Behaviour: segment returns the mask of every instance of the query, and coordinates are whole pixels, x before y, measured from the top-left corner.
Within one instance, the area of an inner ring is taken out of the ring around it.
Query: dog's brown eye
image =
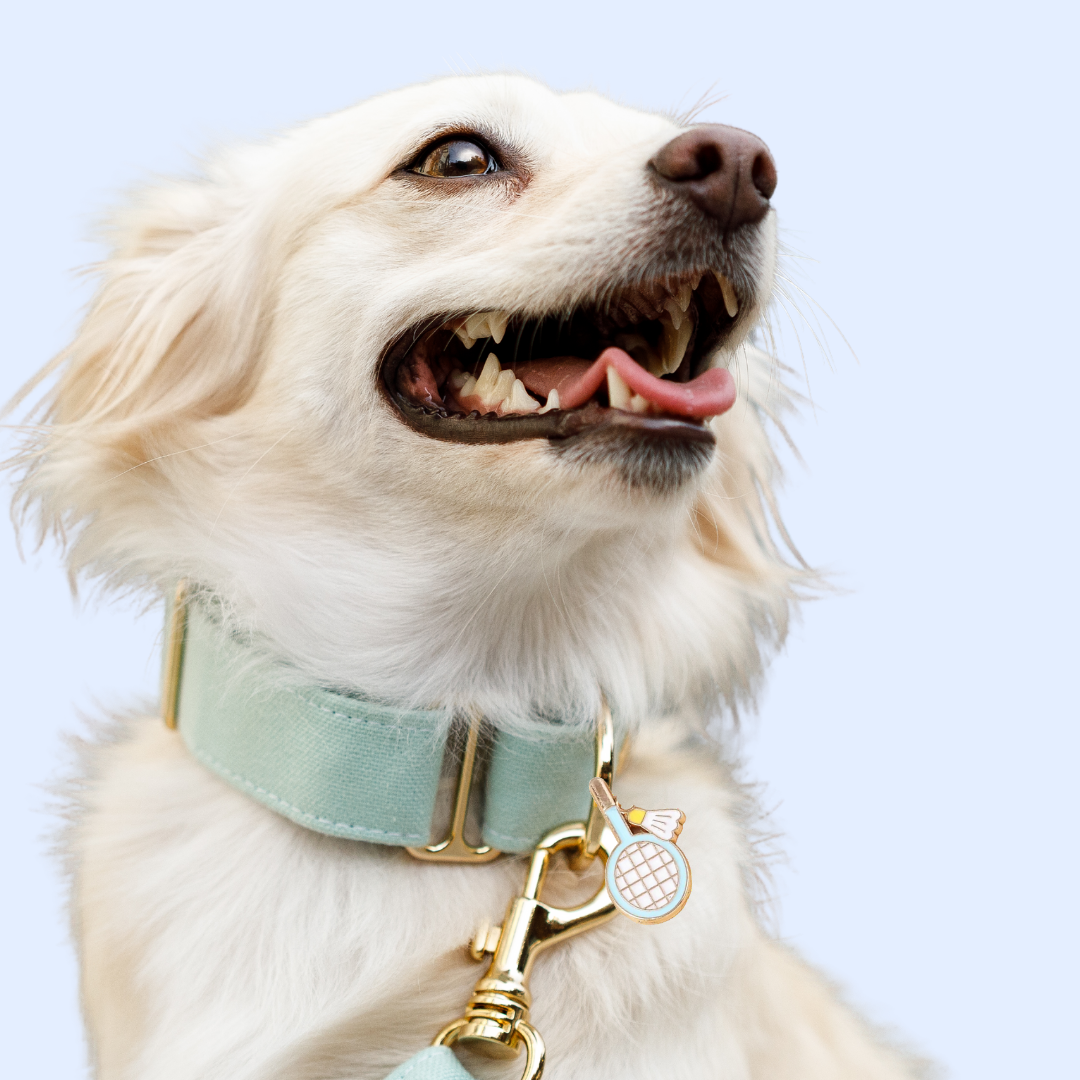
[[[444,143],[436,147],[423,156],[413,170],[420,174],[433,177],[456,177],[491,173],[497,171],[497,165],[491,153],[477,143],[463,139],[456,139]]]

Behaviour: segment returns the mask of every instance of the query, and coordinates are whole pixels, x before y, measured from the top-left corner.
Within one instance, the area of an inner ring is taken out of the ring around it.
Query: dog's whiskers
[[[211,526],[206,538],[208,543],[212,538],[218,523],[226,507],[240,485],[258,464],[289,435],[296,429],[294,425],[277,438],[248,468],[238,479],[227,494]]]
[[[150,458],[104,480],[103,483],[110,483],[138,469],[148,465],[197,450],[214,446],[248,433],[245,430],[195,446]]]

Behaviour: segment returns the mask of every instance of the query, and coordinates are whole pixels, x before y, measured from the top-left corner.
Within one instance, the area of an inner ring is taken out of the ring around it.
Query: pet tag
[[[608,859],[606,871],[606,887],[613,901],[624,914],[637,921],[648,923],[666,921],[681,911],[689,896],[691,888],[690,867],[675,842],[685,822],[685,815],[677,809],[645,810],[635,806],[626,812],[617,804],[607,783],[598,777],[590,781],[590,793],[620,842]],[[645,834],[631,832],[631,826],[645,830]]]

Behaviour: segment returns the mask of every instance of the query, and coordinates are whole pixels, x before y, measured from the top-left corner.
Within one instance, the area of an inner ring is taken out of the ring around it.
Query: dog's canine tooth
[[[668,374],[677,371],[683,360],[694,326],[692,319],[686,318],[677,326],[666,312],[660,320],[663,333],[661,344],[660,374]]]
[[[496,344],[500,343],[503,339],[509,320],[509,313],[501,311],[488,312],[488,324],[491,335]]]
[[[641,414],[648,411],[650,403],[647,399],[636,393],[631,396],[629,404],[630,411]]]
[[[454,332],[467,349],[471,349],[475,343],[475,339],[469,334],[464,326],[458,326]]]
[[[546,403],[539,409],[539,413],[542,414],[560,409],[560,403],[558,389],[552,389],[549,394]]]
[[[717,280],[721,290],[726,311],[729,317],[733,318],[737,315],[739,310],[737,296],[731,282],[722,274],[718,271],[714,271]]]
[[[607,384],[610,407],[626,411],[630,411],[631,393],[630,388],[620,374],[612,367],[607,368]]]
[[[502,401],[501,408],[506,413],[531,413],[540,409],[539,402],[532,398],[521,380],[515,378],[508,396]]]
[[[680,288],[675,298],[679,308],[682,312],[686,312],[692,299],[694,288],[697,286],[692,286],[688,283],[684,283]]]
[[[680,328],[685,310],[685,306],[681,308],[678,299],[672,297],[664,301],[664,308],[670,318],[673,325],[676,330]]]

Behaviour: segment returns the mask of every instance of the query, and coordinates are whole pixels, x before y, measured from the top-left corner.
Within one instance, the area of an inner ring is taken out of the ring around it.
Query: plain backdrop
[[[788,325],[783,354],[811,402],[791,429],[806,464],[789,456],[784,515],[798,546],[842,588],[808,606],[773,668],[758,716],[743,720],[746,773],[759,781],[787,859],[775,864],[776,931],[837,980],[854,1003],[960,1080],[1074,1075],[1077,1002],[1076,450],[1077,351],[1072,311],[1077,288],[1076,7],[1068,4],[747,2],[478,4],[119,2],[8,5],[0,38],[4,121],[1,399],[66,342],[90,293],[75,271],[102,253],[87,237],[100,211],[150,175],[191,168],[191,156],[226,139],[253,137],[413,81],[453,72],[518,69],[562,89],[592,87],[643,109],[686,109],[703,95],[724,95],[703,116],[755,130],[779,161],[778,211],[792,277],[844,333],[827,329],[831,361],[797,314]],[[3,692],[0,1049],[4,1075],[58,1080],[83,1076],[85,1058],[59,867],[45,854],[52,822],[43,785],[60,768],[63,733],[78,729],[77,714],[156,691],[160,613],[72,600],[56,549],[18,557],[11,529],[0,530],[0,650]]]

